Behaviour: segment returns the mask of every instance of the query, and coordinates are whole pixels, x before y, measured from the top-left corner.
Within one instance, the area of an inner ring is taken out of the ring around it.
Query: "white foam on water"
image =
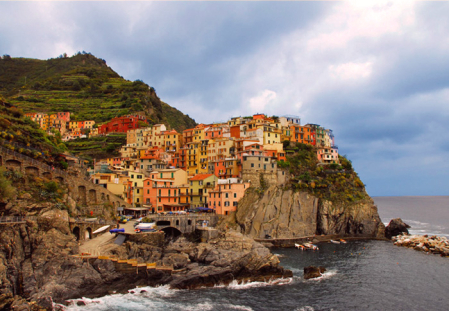
[[[295,268],[286,268],[290,270],[295,274],[296,273],[302,273],[303,271],[303,269]]]
[[[295,311],[314,311],[315,309],[313,307],[309,306],[306,306],[302,307],[295,309]]]
[[[403,220],[406,224],[410,225],[423,226],[427,226],[430,224],[428,223],[422,222],[414,220],[409,220],[405,219]]]
[[[230,283],[227,287],[229,289],[241,290],[244,289],[262,287],[291,284],[290,283],[294,280],[291,278],[285,278],[281,279],[278,279],[270,280],[266,282],[241,282],[240,284],[235,280]]]
[[[206,303],[201,303],[194,305],[187,306],[182,309],[187,310],[193,310],[191,311],[200,310],[205,311],[214,310],[216,309],[216,305],[214,305],[208,302],[204,302]]]
[[[84,298],[69,300],[70,305],[64,309],[68,311],[83,310],[107,310],[120,308],[124,310],[148,310],[148,308],[161,308],[167,305],[163,300],[163,298],[171,297],[176,294],[179,290],[170,289],[168,285],[164,286],[154,287],[141,287],[132,289],[126,294],[114,294],[92,299],[83,297]],[[80,306],[76,305],[78,302],[82,302],[86,305]]]
[[[249,311],[253,311],[253,309],[251,307],[239,305],[238,305],[227,304],[222,306],[227,308],[225,309],[238,310]]]
[[[323,280],[328,279],[336,275],[337,275],[337,270],[327,270],[329,271],[325,271],[320,277],[314,278],[312,278],[304,281],[319,281]]]

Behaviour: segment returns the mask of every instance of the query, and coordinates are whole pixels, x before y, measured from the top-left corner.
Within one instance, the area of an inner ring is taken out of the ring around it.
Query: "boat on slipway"
[[[300,244],[295,243],[295,248],[297,248],[303,250],[319,250],[318,246],[310,243],[306,243],[302,245]]]

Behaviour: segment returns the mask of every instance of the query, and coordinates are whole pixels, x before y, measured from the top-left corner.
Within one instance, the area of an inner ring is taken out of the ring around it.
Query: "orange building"
[[[223,215],[227,215],[232,212],[236,211],[238,205],[238,201],[244,196],[246,190],[250,187],[250,183],[245,183],[240,180],[236,178],[228,178],[230,179],[218,180],[217,184],[213,190],[209,192],[208,202],[209,208],[213,208],[217,214]]]
[[[188,207],[185,202],[181,203],[181,195],[185,199],[185,189],[188,188],[187,181],[187,175],[186,171],[179,169],[165,169],[163,170],[155,171],[150,174],[150,178],[144,179],[143,190],[143,199],[145,205],[150,205],[153,211],[158,213],[172,211],[183,211]],[[184,195],[181,194],[182,191]]]
[[[290,141],[295,142],[312,145],[315,145],[315,138],[313,128],[306,125],[307,126],[295,125],[291,125],[290,128]]]

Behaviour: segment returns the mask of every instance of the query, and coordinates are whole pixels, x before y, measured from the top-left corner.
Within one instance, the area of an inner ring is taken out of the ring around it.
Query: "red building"
[[[121,132],[126,133],[128,130],[140,128],[139,122],[143,122],[148,124],[146,117],[138,115],[129,115],[127,116],[117,117],[113,119],[109,122],[100,126],[98,130],[99,134],[103,134]]]
[[[63,120],[67,122],[70,122],[70,112],[57,112],[56,115],[57,115],[57,119]]]

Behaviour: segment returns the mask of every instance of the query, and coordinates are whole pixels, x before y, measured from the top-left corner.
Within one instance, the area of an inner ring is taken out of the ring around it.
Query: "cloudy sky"
[[[71,56],[78,51],[86,51],[106,60],[109,66],[125,78],[131,80],[140,79],[155,88],[161,99],[202,123],[223,121],[231,117],[263,112],[269,115],[296,115],[301,117],[302,124],[315,123],[334,130],[340,153],[349,156],[371,195],[449,195],[449,17],[449,2],[380,1],[330,2],[87,2],[6,2],[0,1],[0,54],[45,59],[56,57],[65,52]]]

